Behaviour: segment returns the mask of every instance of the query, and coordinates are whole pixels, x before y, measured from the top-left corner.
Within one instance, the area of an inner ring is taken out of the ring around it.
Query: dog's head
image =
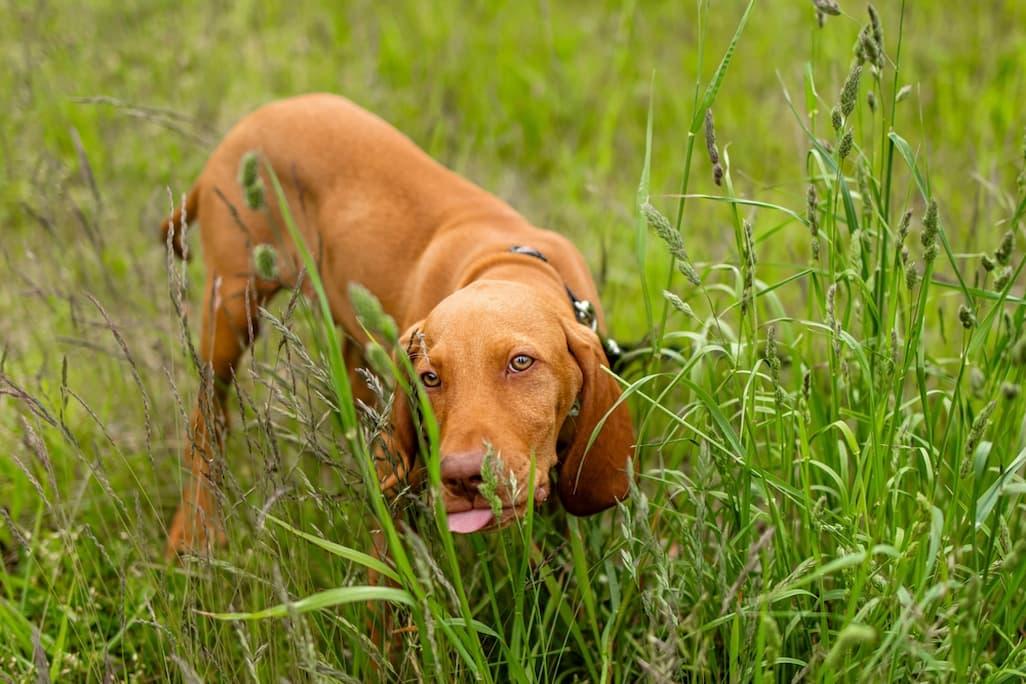
[[[523,284],[483,279],[455,292],[406,332],[401,343],[425,389],[439,426],[442,487],[451,530],[467,533],[510,522],[526,510],[533,458],[534,502],[547,500],[551,490],[550,469],[558,469],[558,493],[565,508],[574,515],[589,515],[605,509],[626,497],[628,488],[627,463],[633,447],[633,429],[617,383],[603,368],[606,364],[601,342],[593,331],[577,322],[569,305]],[[414,467],[419,441],[409,403],[397,395],[393,420],[392,449],[402,458],[405,470]],[[504,508],[498,521],[480,487],[490,481]]]

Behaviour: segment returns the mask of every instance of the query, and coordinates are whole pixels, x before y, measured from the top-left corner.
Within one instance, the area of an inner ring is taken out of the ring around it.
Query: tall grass
[[[637,473],[629,502],[597,519],[573,520],[552,504],[502,532],[454,539],[430,490],[439,486],[437,426],[428,421],[424,455],[430,476],[426,491],[379,492],[370,445],[389,412],[391,382],[425,402],[403,367],[390,367],[379,352],[396,341],[370,300],[360,319],[376,341],[375,406],[357,406],[314,261],[303,251],[314,300],[295,294],[260,312],[267,332],[233,386],[235,419],[222,495],[229,544],[212,558],[190,557],[170,566],[156,560],[179,482],[174,478],[196,377],[189,308],[197,267],[168,262],[167,280],[147,276],[145,262],[117,251],[110,196],[95,179],[89,135],[73,148],[79,184],[38,213],[40,230],[64,237],[70,220],[82,228],[66,266],[49,253],[6,254],[10,273],[0,303],[28,292],[63,339],[28,320],[5,325],[0,364],[1,485],[0,674],[18,679],[636,681],[1019,681],[1026,675],[1026,520],[1024,510],[1026,331],[1022,281],[1024,188],[991,187],[987,230],[962,229],[964,198],[947,194],[961,170],[926,163],[931,142],[897,126],[905,109],[925,106],[908,88],[906,11],[824,16],[821,29],[813,2],[803,11],[812,53],[799,85],[782,73],[778,89],[794,120],[797,165],[771,190],[749,180],[765,168],[751,156],[728,102],[748,96],[733,81],[747,41],[758,41],[768,4],[739,6],[721,45],[707,31],[728,10],[699,1],[694,16],[697,72],[690,96],[643,85],[648,103],[631,156],[638,190],[614,244],[631,246],[636,279],[609,311],[621,338],[641,339],[621,380],[638,430]],[[608,146],[628,107],[621,91],[594,127]],[[655,135],[666,100],[690,102],[679,131]],[[382,69],[403,72],[396,21],[383,35]],[[618,15],[622,34],[646,18],[628,4]],[[830,44],[853,21],[858,27],[855,49]],[[47,279],[87,284],[94,297],[48,286]],[[615,48],[619,74],[633,64],[626,43]],[[172,114],[147,112],[177,126]],[[597,165],[611,169],[609,149]]]

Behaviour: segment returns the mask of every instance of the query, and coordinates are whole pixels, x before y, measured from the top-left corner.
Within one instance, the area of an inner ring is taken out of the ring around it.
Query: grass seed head
[[[677,264],[678,271],[693,285],[697,287],[701,286],[701,279],[697,272],[689,260],[687,258],[683,259],[678,259]]]
[[[976,417],[973,422],[967,439],[965,452],[968,457],[963,463],[963,470],[966,470],[966,464],[971,465],[971,461],[976,449],[986,430],[989,425],[991,416],[996,408],[996,402],[991,400],[981,411]],[[963,478],[967,473],[963,472]]]
[[[990,255],[984,254],[981,257],[981,265],[986,272],[992,272],[996,268],[996,264],[993,258]]]
[[[812,237],[817,237],[819,231],[818,216],[818,202],[816,188],[814,183],[810,183],[807,194],[807,219]]]
[[[713,180],[717,187],[721,185],[724,172],[720,160],[716,144],[715,131],[712,110],[707,108],[705,116],[705,135],[707,150],[712,166]]]
[[[873,91],[868,91],[866,96],[867,100],[867,104],[871,112],[875,113],[876,109],[876,98]]]
[[[685,250],[682,238],[679,231],[675,230],[667,218],[650,203],[646,201],[641,208],[643,214],[649,226],[666,244],[671,254],[677,261],[678,270],[696,287],[701,285],[701,280],[693,266]]]
[[[840,133],[843,125],[844,118],[839,107],[834,107],[831,111],[831,123],[833,128],[836,133]]]
[[[826,325],[832,329],[835,327],[835,303],[837,287],[836,282],[828,288],[826,296]]]
[[[840,338],[841,326],[840,322],[836,316],[836,302],[837,284],[833,283],[827,291],[826,314],[826,324],[831,329],[832,335],[832,346],[835,356],[840,356],[841,348],[841,342]]]
[[[905,272],[905,280],[907,289],[910,291],[914,290],[919,280],[919,274],[914,262],[906,263]]]
[[[937,236],[938,230],[938,208],[936,200],[931,199],[927,207],[927,210],[923,218],[923,223],[924,229],[922,235],[922,243],[925,248],[933,243]]]
[[[257,181],[259,170],[259,154],[254,150],[250,150],[243,155],[240,161],[239,174],[239,183],[243,186],[248,186]]]
[[[719,161],[718,151],[716,146],[715,129],[712,111],[711,108],[706,110],[704,123],[705,137],[708,155],[712,164],[717,164]]]
[[[383,339],[393,345],[398,341],[398,330],[394,319],[385,312],[378,298],[363,285],[356,282],[350,282],[348,292],[351,304],[356,315],[361,324],[370,332],[380,334]]]
[[[766,359],[769,366],[774,371],[779,370],[781,364],[778,353],[776,338],[776,325],[770,325],[767,330],[766,347]]]
[[[898,334],[896,330],[892,328],[890,338],[890,352],[889,363],[892,373],[897,366],[899,359],[899,343]]]
[[[783,407],[786,401],[786,397],[780,379],[780,369],[782,365],[778,350],[776,336],[776,325],[770,325],[767,331],[766,352],[766,357],[767,363],[770,369],[770,376],[774,392],[774,398],[778,407]]]
[[[278,275],[277,251],[271,244],[262,243],[255,246],[252,253],[253,263],[255,272],[258,277],[265,280],[276,280]]]
[[[387,382],[391,380],[393,373],[389,355],[382,345],[375,341],[371,340],[364,346],[364,357],[367,363],[376,375]]]
[[[478,490],[481,495],[488,503],[496,519],[501,519],[502,513],[502,501],[499,493],[503,483],[500,481],[502,473],[507,471],[499,455],[489,443],[481,469],[481,475],[482,481]],[[515,487],[515,482],[510,482],[511,492]]]
[[[899,244],[904,244],[905,240],[906,240],[910,230],[910,225],[913,211],[909,208],[903,215],[899,225],[898,238],[899,236]]]
[[[842,88],[840,100],[840,109],[843,116],[846,120],[851,114],[855,108],[859,85],[859,82],[862,71],[862,66],[856,63],[850,71]]]
[[[883,57],[882,50],[875,40],[870,26],[864,26],[858,37],[855,49],[856,58],[859,63],[867,62],[875,69],[874,73],[878,74],[883,65]]]
[[[1003,290],[1011,280],[1012,276],[1012,268],[1009,266],[1004,266],[998,273],[995,278],[995,287],[999,290]]]
[[[927,207],[926,213],[923,218],[923,230],[921,236],[921,242],[924,248],[924,261],[928,264],[934,260],[937,254],[937,238],[939,231],[938,206],[935,199],[931,199]]]
[[[813,4],[818,12],[825,15],[838,16],[842,13],[839,5],[836,0],[813,0]]]
[[[757,262],[754,241],[754,233],[753,228],[750,222],[746,220],[744,222],[744,244],[746,260],[746,264],[750,270],[754,270]]]
[[[689,317],[697,319],[697,317],[692,308],[677,295],[665,289],[663,293],[664,298],[677,310]]]
[[[244,198],[246,206],[255,211],[263,209],[265,205],[265,197],[263,183],[258,178],[258,182],[244,188]]]
[[[884,39],[882,26],[878,12],[872,4],[868,4],[867,9],[870,21],[871,36],[876,46],[880,61],[873,63],[882,69],[883,61]]]
[[[238,178],[239,182],[243,191],[245,204],[252,210],[261,210],[265,204],[265,197],[263,181],[259,174],[259,154],[255,151],[249,151],[241,157]]]
[[[1002,241],[997,250],[995,251],[994,256],[997,262],[1002,265],[1008,265],[1014,246],[1014,235],[1011,231],[1007,231],[1003,236]]]
[[[672,253],[683,246],[679,233],[673,227],[668,219],[655,207],[651,203],[646,201],[641,208],[649,227],[653,229],[660,238],[664,240],[670,248]]]
[[[972,328],[976,323],[976,319],[973,313],[965,304],[961,304],[958,313],[960,324],[967,330]]]
[[[865,42],[866,28],[864,26],[856,40],[854,47],[854,56],[857,64],[861,66],[867,62],[869,58],[866,52]]]
[[[853,134],[851,130],[846,130],[839,143],[838,152],[839,159],[843,160],[847,158],[851,151],[853,146]]]

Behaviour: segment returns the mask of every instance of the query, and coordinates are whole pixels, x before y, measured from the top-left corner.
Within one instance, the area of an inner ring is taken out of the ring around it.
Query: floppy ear
[[[383,489],[389,489],[411,476],[419,447],[418,432],[411,405],[416,400],[408,395],[397,385],[393,400],[389,432],[381,436],[383,447],[375,456],[378,474]],[[396,351],[397,356],[401,354],[408,355],[415,352],[415,336],[422,329],[423,321],[419,321],[408,329],[399,340]],[[404,373],[405,364],[401,358],[397,358],[397,366],[400,373]]]
[[[567,511],[578,516],[595,514],[625,499],[628,494],[627,464],[634,447],[634,431],[626,403],[612,408],[621,395],[618,384],[604,368],[607,364],[600,340],[593,331],[569,318],[564,324],[569,349],[581,370],[583,379],[580,397],[580,410],[578,416],[567,418],[573,422],[573,438],[560,464],[558,488],[560,498]],[[601,421],[601,427],[589,449],[588,444]]]

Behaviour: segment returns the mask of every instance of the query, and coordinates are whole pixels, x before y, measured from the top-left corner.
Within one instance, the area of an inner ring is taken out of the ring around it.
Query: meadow
[[[1026,4],[843,0],[516,2],[172,3],[56,2],[7,4],[0,30],[0,561],[0,681],[587,681],[604,682],[931,681],[1014,682],[1026,679],[1026,299],[1026,116]],[[390,397],[384,378],[376,407],[354,407],[319,301],[281,295],[263,313],[267,325],[234,384],[223,493],[228,542],[212,556],[164,561],[165,530],[178,502],[187,416],[201,384],[191,356],[203,267],[169,260],[157,230],[231,123],[267,100],[308,91],[341,93],[393,123],[437,159],[505,199],[536,224],[568,234],[592,263],[613,336],[632,348],[621,376],[639,437],[631,499],[599,517],[578,520],[549,505],[502,532],[453,538],[424,491],[383,498],[369,482],[365,445]],[[383,529],[390,549],[380,560],[372,553],[372,532]]]

